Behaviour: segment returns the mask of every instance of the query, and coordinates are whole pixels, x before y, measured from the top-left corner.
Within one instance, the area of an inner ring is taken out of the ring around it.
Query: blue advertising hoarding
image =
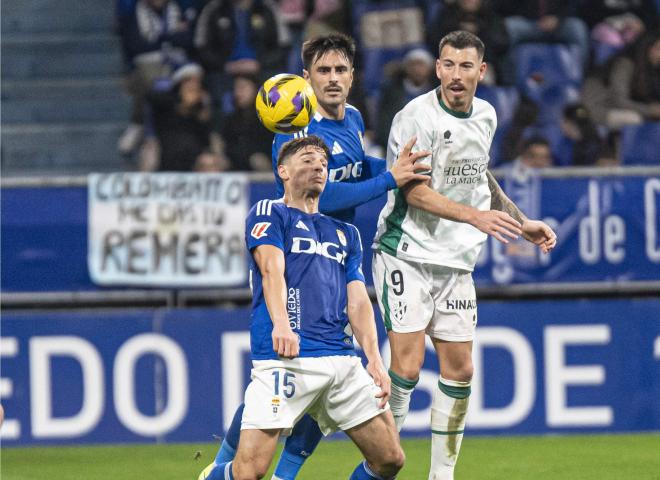
[[[5,313],[2,320],[0,397],[7,413],[1,436],[4,445],[72,443],[211,441],[213,433],[221,436],[241,400],[249,375],[248,309],[129,310],[39,313]],[[660,430],[660,299],[623,299],[619,300],[559,300],[500,302],[482,301],[479,305],[479,325],[474,351],[475,371],[468,424],[471,434],[538,434],[580,432],[620,432]],[[436,356],[430,348],[402,435],[428,435],[431,394],[438,379]],[[389,358],[387,343],[381,328],[380,335],[384,359]]]
[[[660,281],[660,176],[638,176],[544,178],[538,177],[520,178],[506,176],[501,180],[511,198],[532,218],[543,218],[558,232],[558,247],[548,256],[543,256],[524,241],[505,246],[490,238],[483,250],[474,275],[478,287],[537,283],[612,282],[635,282]],[[2,292],[75,291],[104,290],[91,280],[88,270],[88,210],[87,187],[15,187],[2,189]],[[360,207],[355,223],[360,230],[365,249],[364,270],[370,284],[371,261],[369,248],[376,226],[376,220],[385,200],[384,196]],[[250,203],[274,196],[274,185],[270,183],[252,183],[250,187]]]

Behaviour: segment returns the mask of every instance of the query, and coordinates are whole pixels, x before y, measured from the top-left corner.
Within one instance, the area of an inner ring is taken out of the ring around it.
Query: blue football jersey
[[[385,161],[368,157],[365,152],[363,136],[365,126],[360,112],[347,103],[343,120],[327,119],[317,112],[308,126],[301,131],[293,134],[276,134],[272,145],[272,159],[276,182],[278,196],[282,197],[284,193],[283,184],[277,172],[277,158],[283,144],[293,139],[315,134],[323,139],[331,153],[328,163],[328,184],[320,202],[319,210],[343,221],[352,222],[355,216],[355,206],[382,195],[388,190],[396,187],[393,177],[386,170]],[[331,193],[331,184],[341,183],[361,183],[360,187],[351,190]],[[363,182],[368,179],[375,180],[368,185]],[[346,208],[345,202],[354,206]]]
[[[347,308],[347,283],[356,280],[365,282],[361,269],[362,251],[359,234],[356,227],[319,213],[309,214],[286,205],[282,201],[262,200],[253,206],[246,220],[246,243],[250,252],[260,245],[272,245],[284,251],[287,295],[286,305],[290,326],[300,336],[300,357],[315,357],[335,355],[355,355],[351,331],[348,323]],[[253,294],[251,320],[251,350],[253,360],[274,359],[278,358],[272,344],[272,324],[263,293],[261,273],[251,254],[249,258],[250,284]]]

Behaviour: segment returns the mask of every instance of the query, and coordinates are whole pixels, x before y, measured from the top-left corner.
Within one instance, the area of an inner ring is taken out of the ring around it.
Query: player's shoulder
[[[334,227],[337,231],[339,236],[339,232],[342,232],[344,236],[343,238],[344,240],[348,239],[348,242],[353,242],[356,238],[359,243],[360,239],[360,235],[359,231],[356,226],[350,223],[342,221],[338,219],[326,215],[322,215],[324,219],[327,219],[328,224]],[[345,246],[344,242],[340,242]],[[342,238],[340,235],[340,241]]]
[[[396,115],[399,119],[406,118],[411,118],[420,119],[432,115],[435,110],[435,104],[437,101],[435,90],[432,90],[424,94],[418,96],[408,102]]]
[[[252,206],[249,213],[249,217],[271,217],[274,215],[282,216],[287,214],[288,207],[284,204],[283,199],[265,199],[259,201]]]
[[[484,114],[490,116],[496,117],[496,110],[489,102],[485,100],[475,96],[473,99],[473,108],[475,114]]]

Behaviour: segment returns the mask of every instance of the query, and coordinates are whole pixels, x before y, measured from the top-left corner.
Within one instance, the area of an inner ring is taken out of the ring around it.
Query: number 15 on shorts
[[[274,378],[274,396],[280,396],[280,389],[286,398],[290,398],[294,396],[295,392],[295,385],[294,381],[295,377],[295,374],[289,372],[285,372],[282,376],[280,371],[273,371],[272,374]]]

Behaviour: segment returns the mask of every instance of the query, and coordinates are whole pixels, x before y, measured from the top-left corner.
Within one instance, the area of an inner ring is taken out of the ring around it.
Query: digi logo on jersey
[[[362,161],[354,163],[350,163],[341,167],[329,169],[328,182],[340,182],[350,178],[360,178],[362,171]]]
[[[315,254],[320,255],[326,258],[336,261],[343,266],[347,253],[338,246],[340,245],[330,242],[318,242],[312,238],[298,237],[294,237],[291,251],[292,253]]]

